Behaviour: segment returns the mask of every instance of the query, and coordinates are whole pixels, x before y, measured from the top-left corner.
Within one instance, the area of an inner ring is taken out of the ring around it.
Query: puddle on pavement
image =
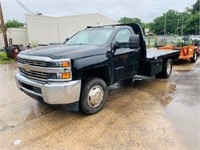
[[[175,127],[180,134],[182,135],[186,142],[188,146],[188,148],[193,149],[199,149],[200,147],[200,134],[199,130],[200,124],[200,119],[198,118],[200,115],[200,110],[199,112],[200,106],[200,105],[197,105],[189,106],[185,104],[180,101],[173,100],[166,108],[166,112],[168,117]]]
[[[42,104],[34,100],[23,93],[17,88],[15,81],[14,76],[17,71],[17,66],[16,62],[11,64],[6,64],[1,68],[0,69],[0,120],[4,121],[0,123],[0,129],[4,129],[5,128],[5,124],[8,126],[16,126],[24,122],[29,121],[48,113],[55,111],[54,109],[49,107],[48,105]]]
[[[168,105],[172,100],[169,95],[169,93],[173,93],[176,89],[176,86],[170,83],[169,80],[163,80],[155,79],[157,80],[147,81],[141,81],[137,82],[135,86],[136,88],[141,90],[142,91],[146,92],[154,96],[155,98],[156,96],[156,101],[159,101],[160,102],[163,107],[164,105],[164,107]]]
[[[190,72],[194,70],[174,70],[181,73],[187,72]]]
[[[26,113],[26,118],[25,116],[23,121],[28,121],[41,116],[47,114],[56,110],[56,109],[53,108],[45,104],[38,103],[33,107],[31,108],[33,109],[29,109],[29,113]]]
[[[194,63],[190,63],[192,62],[186,60],[182,60],[181,62],[181,60],[177,62],[174,62],[173,66],[173,70],[181,73],[184,72],[188,72],[193,71]]]
[[[56,110],[52,108],[47,105],[43,104],[40,103],[35,100],[34,100],[30,98],[26,98],[26,99],[21,100],[14,103],[13,103],[3,106],[0,107],[0,119],[1,119],[9,126],[16,126],[24,122],[29,121],[44,115],[52,112]],[[13,108],[13,105],[15,109],[11,109]]]
[[[109,88],[109,95],[120,94],[118,95],[122,94],[127,91],[131,91],[138,90],[134,92],[139,92],[143,92],[143,94],[147,93],[145,94],[151,95],[156,98],[157,101],[160,101],[161,105],[165,106],[164,107],[168,105],[172,100],[168,94],[169,93],[173,93],[176,88],[176,86],[172,84],[167,80],[157,79],[153,79],[149,80],[150,79],[146,80],[137,80],[133,82],[133,83],[126,86],[122,86],[118,84],[113,85],[110,87]],[[128,92],[125,94],[129,94]],[[132,94],[134,93],[129,93]]]
[[[200,89],[200,77],[199,79],[200,74],[199,69],[200,71],[200,65],[198,65],[199,68],[196,67],[193,72],[193,67],[190,71],[190,69],[181,68],[180,70],[175,70],[181,74],[174,74],[171,78],[166,80],[154,79],[146,81],[137,81],[131,85],[122,87],[117,84],[110,87],[109,95],[113,99],[120,96],[123,97],[135,96],[133,92],[138,92],[138,90],[143,92],[143,96],[145,97],[144,94],[151,95],[157,99],[161,104],[167,115],[166,116],[170,121],[178,133],[185,139],[186,143],[188,149],[200,149],[200,129],[199,131],[200,125],[200,95],[198,90]],[[126,94],[126,96],[122,95]]]
[[[4,122],[4,121],[0,119],[0,131],[5,129],[5,128],[9,126]]]
[[[200,149],[200,95],[199,91],[200,87],[200,77],[199,79],[200,73],[200,66],[199,64],[194,67],[193,65],[194,70],[177,70],[180,72],[185,72],[172,77],[172,78],[176,78],[175,84],[176,83],[177,84],[176,88],[176,92],[170,94],[173,101],[171,101],[168,106],[167,104],[165,111],[166,109],[167,116],[172,123],[176,129],[185,140],[188,147],[186,148],[191,149]]]

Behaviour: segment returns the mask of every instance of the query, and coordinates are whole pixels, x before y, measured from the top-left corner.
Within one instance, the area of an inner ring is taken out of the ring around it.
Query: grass
[[[0,64],[5,64],[14,62],[15,60],[8,57],[6,53],[7,52],[0,52]]]

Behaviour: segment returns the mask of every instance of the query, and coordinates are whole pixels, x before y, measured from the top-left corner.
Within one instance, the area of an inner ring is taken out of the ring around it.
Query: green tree
[[[199,12],[199,7],[200,9],[199,4],[200,6],[200,0],[196,0],[198,1],[192,6],[192,12],[191,10],[192,14],[197,14],[195,13]]]
[[[199,6],[200,4],[200,0],[196,0],[198,1],[191,7],[193,8],[187,9],[187,11],[190,15],[190,16],[186,22],[185,25],[185,29],[184,31],[186,35],[193,34],[198,34],[200,29],[199,18],[200,20],[200,10]]]
[[[189,15],[191,16],[185,21],[184,26],[184,30],[183,28],[184,32],[185,35],[198,34],[199,21],[200,13],[197,13],[193,15]]]
[[[19,28],[24,26],[25,25],[17,20],[13,19],[14,20],[8,20],[5,25],[7,29],[8,28]]]
[[[117,21],[122,24],[126,24],[133,23],[134,22],[132,18],[124,17],[122,18],[119,19],[121,20]]]
[[[136,23],[140,24],[144,29],[146,27],[146,24],[141,21],[141,19],[137,18],[133,18],[123,17],[119,19],[121,20],[117,21],[122,24]]]
[[[189,19],[190,15],[188,12],[181,12],[181,13],[177,11],[173,10],[169,10],[161,16],[154,19],[153,23],[149,23],[150,30],[155,33],[159,35],[163,35],[164,33],[165,25],[166,23],[166,34],[171,35],[171,34],[175,35],[176,34],[181,35],[186,27],[185,26],[185,22]]]
[[[199,21],[200,17],[200,10],[199,6],[200,4],[200,0],[197,0],[195,4],[191,7],[187,7],[185,11],[183,12],[179,12],[174,10],[170,10],[165,13],[161,16],[154,19],[152,23],[148,23],[147,26],[149,26],[151,32],[153,32],[156,34],[163,35],[164,33],[164,28],[165,22],[166,24],[166,34],[170,35],[172,34],[185,35],[198,34],[200,29]],[[166,23],[165,21],[165,16],[166,17]]]

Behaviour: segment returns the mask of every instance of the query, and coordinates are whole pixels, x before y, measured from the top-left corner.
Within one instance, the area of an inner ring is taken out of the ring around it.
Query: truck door
[[[137,74],[138,68],[138,56],[139,50],[137,49],[130,49],[129,46],[129,37],[133,34],[129,28],[125,28],[118,31],[115,37],[114,42],[115,43],[119,43],[120,47],[117,48],[115,52],[113,57],[114,75],[114,82],[116,82],[122,79],[124,79],[132,76]]]

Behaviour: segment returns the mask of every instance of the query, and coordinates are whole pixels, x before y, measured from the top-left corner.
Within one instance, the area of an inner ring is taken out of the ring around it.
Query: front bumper
[[[18,87],[28,95],[36,99],[44,101],[45,103],[54,105],[61,104],[71,104],[79,101],[81,89],[81,80],[72,81],[66,82],[55,82],[39,83],[35,81],[29,79],[23,76],[19,73],[18,72],[15,76],[17,84]]]

